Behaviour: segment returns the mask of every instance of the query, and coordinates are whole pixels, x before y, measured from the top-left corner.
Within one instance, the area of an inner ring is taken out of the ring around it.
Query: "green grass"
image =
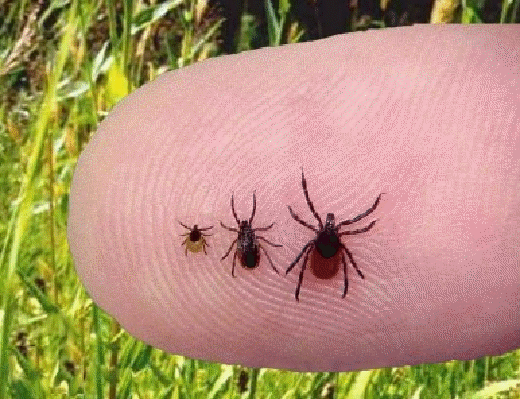
[[[217,38],[223,22],[216,9],[208,9],[202,1],[174,0],[154,5],[129,0],[100,2],[71,0],[57,1],[44,10],[39,3],[20,0],[5,0],[0,5],[0,71],[0,96],[5,99],[0,105],[0,349],[0,398],[359,398],[364,396],[368,398],[520,398],[520,350],[502,356],[432,365],[381,369],[347,373],[303,373],[213,364],[164,353],[135,340],[90,300],[74,271],[66,240],[66,223],[69,187],[77,157],[100,121],[121,98],[166,70],[181,67],[221,53]],[[254,16],[244,12],[241,29],[237,34],[237,50],[242,51],[266,44],[273,45],[296,42],[305,36],[304,26],[292,17],[290,0],[281,1],[278,9],[266,0],[268,37],[259,38],[258,23]],[[469,23],[481,20],[482,10],[478,2],[465,2],[460,20]],[[500,22],[517,20],[520,1],[503,2]]]

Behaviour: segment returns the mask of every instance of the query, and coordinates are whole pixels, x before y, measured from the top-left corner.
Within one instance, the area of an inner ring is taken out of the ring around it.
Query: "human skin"
[[[520,25],[441,26],[428,25],[342,35],[310,43],[271,48],[212,59],[165,74],[126,97],[101,124],[78,160],[71,191],[68,236],[76,268],[92,299],[135,337],[168,352],[217,362],[308,371],[343,371],[498,355],[520,347],[520,255]],[[307,223],[318,226],[306,203],[300,182],[303,167],[311,200],[322,219],[331,211],[338,221],[352,218],[369,208],[381,192],[381,202],[372,214],[340,231],[359,229],[377,220],[371,231],[341,238],[366,278],[362,280],[349,263],[349,292],[343,300],[343,268],[330,280],[317,279],[307,267],[298,303],[294,296],[302,261],[286,276],[285,271],[314,233],[291,218],[287,204]],[[253,191],[258,202],[253,227],[275,226],[259,234],[283,248],[262,244],[281,273],[274,273],[262,251],[258,268],[250,270],[237,265],[234,279],[231,275],[233,253],[221,260],[236,236],[219,224],[236,227],[229,202],[233,193],[238,218],[250,218]],[[206,253],[185,253],[183,227],[178,224],[213,226]]]

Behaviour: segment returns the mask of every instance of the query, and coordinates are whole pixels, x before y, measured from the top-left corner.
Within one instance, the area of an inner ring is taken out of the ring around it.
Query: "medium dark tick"
[[[339,269],[339,259],[336,258],[341,255],[341,261],[343,266],[344,278],[344,289],[342,298],[345,298],[348,290],[348,283],[347,270],[345,258],[345,253],[361,278],[365,279],[348,248],[342,243],[340,237],[347,235],[352,235],[367,232],[375,225],[376,221],[371,222],[368,226],[354,231],[339,232],[340,228],[358,221],[372,213],[378,205],[382,194],[380,194],[373,205],[369,209],[352,219],[335,224],[335,217],[333,213],[327,213],[325,225],[316,211],[313,202],[310,200],[307,188],[307,183],[302,170],[302,186],[307,203],[312,213],[319,223],[318,229],[304,221],[288,206],[291,216],[299,223],[315,232],[316,236],[304,246],[296,258],[286,270],[287,275],[299,261],[301,257],[305,254],[300,273],[297,287],[295,293],[296,300],[299,301],[299,295],[304,273],[310,255],[312,257],[311,264],[311,271],[317,278],[324,279],[329,279],[335,276]]]
[[[209,246],[204,237],[211,236],[213,234],[207,234],[202,232],[213,228],[213,226],[208,227],[204,228],[199,228],[196,224],[191,228],[178,221],[178,223],[189,231],[189,232],[180,235],[183,236],[187,236],[181,245],[185,245],[185,254],[187,255],[188,250],[194,253],[202,251],[207,255],[206,246]]]
[[[238,256],[241,266],[247,269],[254,269],[259,265],[260,255],[260,249],[264,252],[271,266],[275,272],[279,274],[267,252],[259,242],[261,240],[274,247],[282,247],[282,245],[274,244],[263,237],[255,234],[258,231],[267,231],[275,224],[273,223],[266,227],[252,229],[252,223],[256,210],[256,199],[255,192],[253,192],[253,208],[251,216],[248,220],[239,220],[234,208],[234,200],[232,194],[231,201],[231,206],[233,215],[238,225],[238,229],[229,227],[220,222],[223,228],[238,234],[237,238],[232,242],[228,250],[221,260],[224,260],[229,254],[236,242],[237,247],[234,253],[232,267],[232,276],[236,277],[234,273],[236,261]]]

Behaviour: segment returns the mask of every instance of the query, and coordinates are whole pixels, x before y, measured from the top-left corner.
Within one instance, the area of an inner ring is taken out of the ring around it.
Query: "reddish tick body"
[[[304,257],[295,294],[296,301],[299,301],[299,295],[304,273],[310,256],[311,259],[311,271],[318,279],[331,279],[339,272],[340,258],[343,266],[344,280],[344,289],[342,298],[344,298],[348,290],[348,281],[345,254],[361,278],[365,279],[348,248],[341,242],[340,237],[346,235],[353,235],[369,231],[375,225],[376,221],[371,222],[368,226],[357,230],[344,232],[339,232],[341,227],[358,221],[367,216],[375,210],[379,203],[382,194],[380,194],[371,208],[352,219],[343,221],[336,225],[335,221],[335,217],[333,213],[327,213],[326,220],[324,225],[319,215],[315,210],[314,205],[310,199],[307,188],[307,183],[302,170],[302,186],[307,203],[312,213],[319,223],[318,229],[304,221],[288,206],[291,216],[299,223],[315,232],[316,236],[306,244],[296,258],[291,264],[286,271],[286,275],[292,270],[303,255]]]

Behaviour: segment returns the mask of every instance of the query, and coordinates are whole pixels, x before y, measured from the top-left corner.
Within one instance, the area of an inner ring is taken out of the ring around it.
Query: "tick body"
[[[230,253],[236,243],[236,249],[233,256],[232,271],[232,276],[235,277],[235,271],[236,259],[238,258],[242,267],[246,269],[254,269],[259,265],[260,257],[260,250],[262,250],[274,271],[279,274],[267,252],[264,247],[260,244],[260,240],[274,247],[282,247],[282,245],[272,243],[265,238],[256,234],[257,231],[266,231],[272,228],[274,223],[266,227],[260,228],[252,228],[252,223],[256,210],[256,196],[253,192],[253,209],[250,218],[245,220],[239,220],[234,207],[234,196],[231,197],[231,206],[233,215],[238,225],[238,229],[229,227],[220,222],[223,228],[233,232],[237,233],[237,238],[231,244],[228,250],[220,260],[224,260]]]
[[[196,224],[191,228],[178,221],[178,223],[190,231],[180,236],[186,236],[186,238],[181,245],[185,245],[185,254],[187,255],[188,250],[193,253],[203,251],[207,256],[206,247],[210,245],[206,242],[205,237],[213,235],[211,234],[202,233],[214,227],[212,226],[204,228],[199,228]]]
[[[313,203],[310,199],[307,188],[307,183],[302,170],[302,187],[308,205],[313,215],[318,220],[318,228],[314,227],[303,220],[288,206],[291,215],[297,222],[311,230],[316,234],[314,238],[305,245],[286,271],[286,275],[293,269],[303,256],[303,261],[299,276],[298,284],[295,293],[296,300],[299,301],[299,294],[305,270],[310,256],[311,260],[311,271],[313,275],[320,279],[331,279],[338,273],[340,263],[342,264],[344,277],[344,289],[342,298],[345,298],[348,288],[347,266],[345,256],[346,255],[360,277],[364,279],[364,276],[358,267],[350,251],[341,241],[341,236],[360,234],[368,231],[375,225],[376,221],[372,221],[369,225],[363,228],[351,231],[340,232],[341,227],[357,222],[372,213],[378,205],[382,194],[380,194],[374,203],[369,209],[352,219],[343,221],[336,224],[334,213],[327,213],[324,225],[322,220],[316,211]]]

